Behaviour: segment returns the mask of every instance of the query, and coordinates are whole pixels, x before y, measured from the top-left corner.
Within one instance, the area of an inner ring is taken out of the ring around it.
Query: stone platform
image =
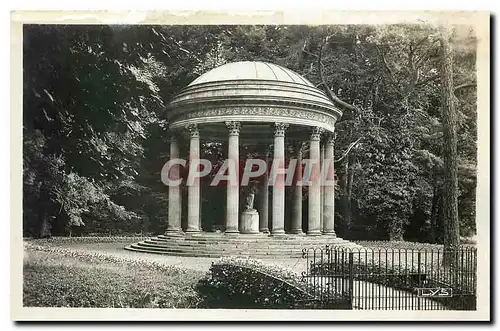
[[[341,238],[325,235],[321,236],[313,236],[289,234],[275,236],[261,233],[257,234],[237,234],[211,233],[203,232],[205,233],[174,235],[161,235],[125,247],[126,250],[148,253],[162,254],[176,256],[205,257],[240,256],[249,256],[257,258],[274,258],[278,257],[297,258],[302,256],[302,248],[318,247],[326,245],[348,247],[360,247],[356,244],[345,240]]]

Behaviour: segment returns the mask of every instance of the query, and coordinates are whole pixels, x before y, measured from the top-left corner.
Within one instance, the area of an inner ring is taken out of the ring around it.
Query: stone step
[[[191,237],[187,238],[179,237],[171,238],[157,237],[153,237],[148,239],[153,239],[158,241],[175,242],[198,242],[209,243],[213,242],[224,243],[231,243],[235,242],[246,243],[258,243],[262,242],[271,243],[297,244],[312,243],[318,244],[325,243],[330,243],[328,242],[343,240],[342,238],[334,237],[322,237],[321,240],[317,239],[306,240],[302,239],[292,240],[284,240],[276,238],[265,238],[253,239],[241,238],[243,239],[235,238],[195,238]]]
[[[280,242],[266,241],[256,242],[234,241],[231,242],[223,241],[218,242],[214,241],[211,242],[207,241],[171,241],[163,240],[149,239],[145,241],[161,244],[197,245],[200,246],[234,245],[257,246],[279,246],[312,247],[323,247],[326,245],[332,246],[344,243],[346,242],[343,240],[332,240],[328,242],[319,243],[309,242]]]
[[[267,249],[271,250],[278,249],[291,249],[300,250],[300,251],[304,248],[313,248],[317,245],[301,244],[283,244],[261,243],[254,244],[244,243],[197,243],[175,242],[164,242],[151,240],[147,240],[142,243],[162,247],[180,247],[178,248],[187,247],[193,247],[202,249],[223,248],[230,248],[232,247],[244,249]],[[340,246],[348,243],[346,242],[338,241],[330,244]]]
[[[183,240],[214,241],[214,240],[221,241],[252,241],[256,242],[265,240],[274,241],[310,241],[319,242],[328,241],[336,238],[334,237],[322,235],[320,236],[311,236],[303,235],[301,236],[289,234],[277,236],[259,235],[228,235],[220,234],[218,235],[195,235],[173,236],[160,235],[155,238],[162,240],[166,239],[171,240]]]
[[[345,240],[341,238],[333,238],[327,241],[322,242],[310,241],[298,241],[292,242],[284,241],[264,240],[255,242],[245,241],[222,241],[216,240],[210,241],[196,240],[172,240],[153,237],[144,241],[148,242],[152,242],[160,244],[169,244],[192,245],[202,245],[206,246],[217,245],[233,245],[260,246],[264,245],[275,246],[295,246],[306,247],[304,246],[320,247],[328,244],[332,246],[349,243],[355,245],[357,245],[353,243]]]
[[[181,252],[207,252],[221,254],[235,253],[236,254],[246,254],[250,255],[257,254],[263,255],[288,256],[294,255],[298,256],[302,255],[302,250],[298,249],[288,249],[286,248],[272,249],[240,248],[236,247],[214,248],[213,247],[209,249],[196,247],[163,246],[157,246],[144,243],[137,243],[130,246],[134,248],[138,248],[144,250],[158,251]]]
[[[159,242],[174,242],[197,243],[205,243],[203,244],[220,243],[228,244],[239,243],[256,244],[263,243],[272,244],[295,245],[300,245],[309,244],[320,245],[324,244],[342,242],[346,242],[346,240],[339,238],[331,238],[327,240],[318,241],[314,240],[309,241],[301,240],[294,241],[266,240],[258,240],[254,241],[246,240],[211,240],[190,240],[176,239],[176,240],[160,238],[153,237],[146,240],[151,240]]]
[[[220,248],[212,248],[208,250],[203,248],[193,247],[186,247],[164,246],[156,246],[143,243],[131,244],[131,246],[136,248],[156,250],[174,251],[179,252],[184,251],[215,252],[220,252],[249,253],[247,254],[256,253],[260,253],[264,255],[277,255],[298,254],[302,254],[301,250],[291,249],[275,249],[271,250],[265,249],[253,249],[232,247]]]
[[[198,250],[190,250],[168,249],[161,249],[150,247],[146,247],[138,246],[134,244],[125,248],[125,249],[133,251],[148,252],[153,253],[170,255],[189,256],[210,257],[233,256],[240,256],[263,257],[279,257],[296,258],[300,258],[302,254],[295,252],[273,252],[253,251],[221,250],[212,250],[208,251]]]
[[[317,239],[305,240],[301,239],[293,240],[284,240],[276,238],[267,238],[253,239],[241,238],[243,239],[235,238],[191,238],[178,238],[180,237],[172,238],[154,237],[153,239],[157,241],[174,242],[188,242],[211,243],[273,243],[294,244],[298,244],[311,243],[320,245],[338,241],[344,239],[338,238],[321,238],[321,240]]]
[[[301,258],[303,248],[319,248],[325,245],[341,247],[360,247],[356,244],[339,238],[324,236],[301,236],[297,235],[271,236],[263,234],[249,235],[251,234],[228,235],[221,233],[203,233],[201,234],[186,234],[181,236],[161,235],[130,245],[126,249],[131,251],[181,256],[217,257],[226,256],[252,256],[258,258],[272,257],[295,258]]]
[[[138,245],[144,247],[149,247],[163,249],[176,249],[180,250],[184,249],[189,250],[201,250],[199,251],[208,250],[221,250],[228,251],[226,250],[249,251],[261,251],[265,252],[270,251],[283,251],[298,252],[302,252],[302,249],[285,247],[276,247],[272,248],[264,247],[252,247],[230,246],[214,246],[208,247],[188,246],[166,245],[157,245],[149,243],[140,242],[132,245]]]

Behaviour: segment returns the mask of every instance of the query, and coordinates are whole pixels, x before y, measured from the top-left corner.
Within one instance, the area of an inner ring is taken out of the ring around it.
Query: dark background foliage
[[[171,98],[200,74],[225,63],[244,60],[268,61],[282,65],[298,72],[322,89],[317,58],[320,50],[325,83],[338,96],[353,106],[338,123],[335,144],[337,185],[336,192],[336,231],[340,236],[350,239],[402,239],[435,242],[443,241],[443,139],[439,44],[436,40],[438,30],[422,25],[365,26],[193,26],[25,25],[23,59],[23,234],[36,237],[97,233],[162,233],[167,228],[167,188],[160,182],[160,171],[169,156],[168,131],[164,109]],[[475,233],[476,145],[476,90],[474,86],[459,87],[475,81],[475,38],[472,30],[457,28],[451,38],[458,138],[459,223],[461,236]],[[212,200],[204,203],[204,227],[223,223],[224,211],[213,207],[224,206],[225,196],[216,190],[210,193]],[[212,146],[212,155],[224,156],[224,146]],[[355,141],[359,141],[346,156],[345,151]],[[209,189],[203,188],[205,201]]]

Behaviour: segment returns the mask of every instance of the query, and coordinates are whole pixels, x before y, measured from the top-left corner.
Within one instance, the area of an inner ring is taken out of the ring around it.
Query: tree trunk
[[[430,228],[429,239],[431,243],[436,243],[437,241],[438,213],[439,207],[438,209],[439,199],[439,188],[434,183],[433,191],[433,195],[431,208],[430,223]]]
[[[350,159],[351,159],[349,163],[347,163],[351,165],[350,166],[348,170],[349,172],[347,188],[347,194],[349,202],[349,204],[351,204],[352,196],[352,192],[354,177],[354,165],[356,160],[356,156],[354,155],[352,155]]]
[[[389,241],[404,241],[402,230],[401,232],[400,229],[391,229],[389,232]],[[394,226],[398,226],[400,225],[396,225]]]
[[[44,180],[42,180],[40,186],[40,191],[37,204],[38,222],[38,232],[37,234],[38,238],[51,238],[51,226],[50,217],[52,209],[52,203],[49,198],[50,192],[48,186]]]
[[[348,157],[345,163],[345,171],[343,184],[343,191],[346,198],[346,202],[344,205],[344,221],[345,219],[346,230],[349,230],[351,227],[352,218],[351,201],[349,189],[349,182],[350,166],[349,159]]]
[[[41,215],[40,218],[40,225],[38,237],[41,238],[50,238],[51,236],[51,228],[49,220],[49,216],[45,215]]]
[[[442,61],[441,75],[442,110],[443,132],[444,145],[443,147],[444,169],[443,202],[444,230],[444,246],[446,251],[456,250],[459,245],[458,195],[458,181],[457,168],[458,170],[457,149],[456,114],[454,106],[453,68],[452,63],[453,61],[449,39],[449,34],[445,34],[440,38]],[[451,266],[454,264],[454,258],[450,258],[453,254],[445,254],[444,263]]]

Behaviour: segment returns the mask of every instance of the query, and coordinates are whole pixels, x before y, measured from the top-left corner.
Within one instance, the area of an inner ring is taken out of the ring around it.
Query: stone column
[[[320,223],[321,213],[321,199],[320,157],[320,139],[322,131],[322,128],[316,127],[311,131],[309,157],[312,164],[311,177],[310,179],[311,183],[309,187],[308,210],[308,235],[320,235],[321,233]]]
[[[320,211],[321,209],[320,222],[320,227],[321,231],[323,229],[324,219],[324,205],[325,193],[325,189],[323,181],[320,181],[320,200],[321,204]],[[323,171],[323,169],[325,162],[325,144],[320,142],[320,167],[320,171]]]
[[[195,178],[192,184],[188,184],[188,206],[187,227],[186,232],[193,233],[199,232],[200,230],[199,223],[200,225],[200,182],[199,178]],[[192,167],[199,170],[200,162],[200,146],[199,131],[196,125],[189,125],[188,130],[190,134],[190,145],[189,156],[190,168]]]
[[[274,142],[273,165],[273,169],[276,169],[276,173],[272,191],[273,192],[272,201],[272,234],[275,235],[284,234],[285,202],[285,154],[284,143],[285,131],[288,125],[283,123],[275,123],[274,128]]]
[[[239,141],[240,123],[231,121],[225,123],[229,131],[228,154],[228,161],[230,165],[228,171],[229,179],[227,183],[227,197],[226,220],[226,226],[225,233],[239,233],[239,224],[238,226],[239,215]]]
[[[296,169],[295,169],[293,185],[293,195],[292,218],[292,228],[291,232],[295,234],[303,234],[302,227],[302,185],[299,183],[302,179],[302,143],[297,143],[295,146],[295,156],[297,160]]]
[[[325,152],[325,159],[324,164],[326,168],[325,178],[326,178],[324,189],[324,207],[323,211],[324,217],[323,230],[323,234],[335,236],[334,227],[334,217],[335,213],[334,206],[334,184],[330,182],[334,182],[334,135],[332,134],[327,137]]]
[[[175,186],[171,184],[168,188],[168,221],[167,234],[173,234],[181,232],[181,212],[182,208],[181,203],[181,189],[180,185]],[[170,160],[177,159],[179,158],[179,149],[176,137],[172,135],[170,145]],[[176,164],[169,169],[169,173],[168,175],[170,180],[176,180],[180,179],[180,165]]]
[[[269,155],[271,151],[267,150],[265,155],[267,167],[265,172],[262,177],[260,197],[260,203],[259,228],[259,232],[269,233],[269,185],[268,181],[269,171]]]

